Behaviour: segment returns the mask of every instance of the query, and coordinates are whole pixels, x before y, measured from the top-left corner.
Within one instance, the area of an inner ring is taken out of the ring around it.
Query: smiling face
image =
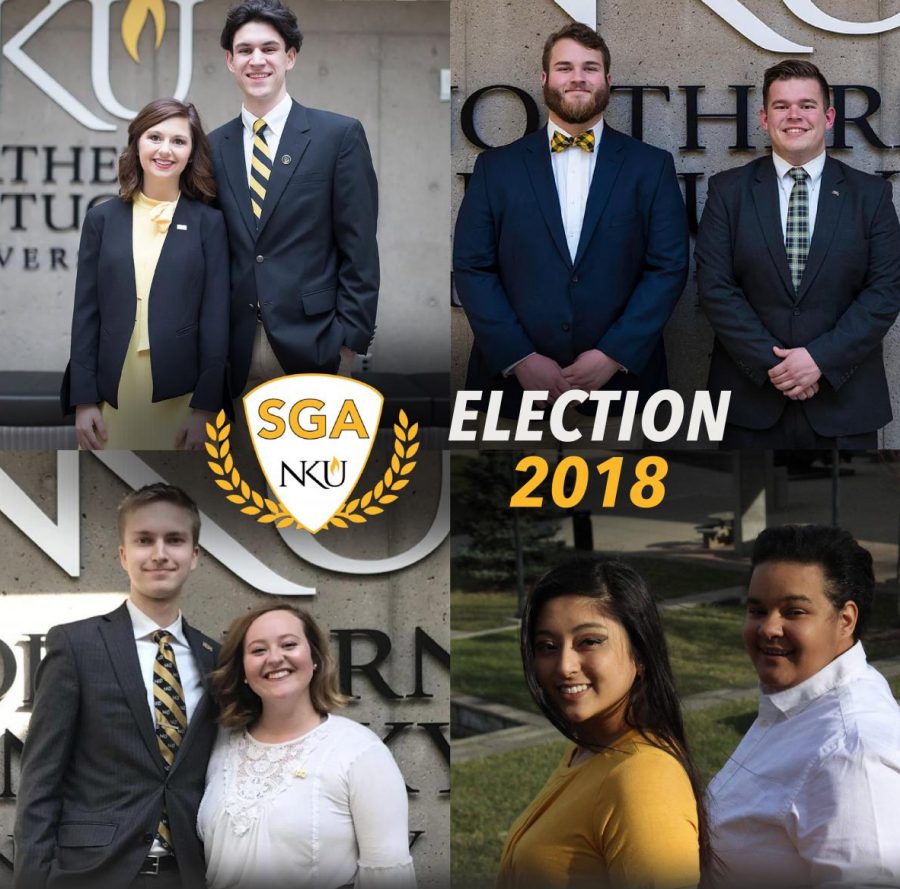
[[[293,48],[286,50],[284,40],[273,26],[264,22],[250,21],[235,32],[232,50],[226,53],[226,65],[234,76],[243,96],[244,106],[258,117],[262,117],[283,99],[286,94],[285,80],[287,72],[294,67],[297,53]]]
[[[243,648],[243,660],[244,674],[252,691],[260,697],[264,709],[267,702],[294,700],[298,706],[312,709],[309,686],[316,668],[302,620],[291,612],[282,610],[273,610],[262,615],[251,624],[245,636]]]
[[[574,125],[579,131],[593,127],[599,120],[608,103],[611,77],[605,70],[603,55],[599,49],[590,49],[572,39],[562,38],[552,48],[547,71],[542,72],[541,79],[545,102],[549,110],[549,118],[559,126]]]
[[[826,580],[822,568],[816,564],[799,564],[788,562],[765,562],[754,567],[748,593],[747,613],[743,630],[743,640],[765,691],[772,692],[791,688],[814,675],[851,647],[858,613],[856,604],[850,600],[839,612],[826,595]]]
[[[119,551],[120,562],[130,579],[130,598],[143,612],[154,609],[154,604],[177,600],[188,577],[197,565],[199,550],[193,539],[192,516],[187,510],[173,503],[158,501],[133,509],[125,519]]]
[[[550,599],[542,608],[536,620],[533,644],[535,675],[548,703],[577,728],[579,736],[590,742],[605,743],[622,732],[629,693],[635,681],[637,670],[626,631],[622,625],[599,609],[595,600],[586,596],[570,595]]]
[[[173,192],[177,192],[179,180],[191,156],[192,144],[190,125],[186,117],[179,116],[169,118],[154,126],[147,129],[138,139],[138,153],[140,165],[143,172],[143,191],[149,197],[163,199],[173,196]]]
[[[794,78],[785,80],[775,80],[770,84],[766,108],[760,109],[760,122],[769,134],[774,152],[794,166],[801,166],[825,151],[825,133],[833,127],[836,109],[827,106],[827,100],[818,81],[812,78]]]

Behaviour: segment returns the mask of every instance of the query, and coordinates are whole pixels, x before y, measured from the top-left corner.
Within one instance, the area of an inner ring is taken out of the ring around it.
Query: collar
[[[190,647],[183,627],[183,621],[181,611],[170,626],[160,628],[157,623],[140,610],[131,600],[127,599],[125,603],[131,620],[135,640],[150,639],[159,628],[169,632],[182,646]]]
[[[290,95],[286,96],[264,116],[268,129],[280,139],[293,103]],[[241,118],[243,126],[252,133],[253,125],[258,118],[242,105],[241,112]]]
[[[810,178],[810,183],[817,183],[823,174],[827,153],[823,151],[816,157],[801,166],[806,171]],[[795,166],[772,151],[772,160],[774,164],[778,178],[783,179],[794,166]]]
[[[548,119],[547,126],[547,134],[548,146],[552,140],[553,134],[558,131],[567,138],[573,136]],[[595,139],[594,153],[596,153],[600,143],[604,127],[604,119],[601,117],[597,124],[592,128]]]
[[[759,714],[761,718],[783,718],[788,719],[796,715],[817,699],[831,691],[847,684],[865,673],[868,668],[866,656],[861,642],[857,642],[853,647],[806,680],[788,689],[770,694],[761,693],[760,699]]]

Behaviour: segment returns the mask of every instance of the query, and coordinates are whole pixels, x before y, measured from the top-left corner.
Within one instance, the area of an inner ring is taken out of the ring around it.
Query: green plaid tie
[[[799,289],[806,263],[809,249],[809,194],[807,184],[808,175],[802,167],[793,167],[788,171],[794,182],[789,200],[786,227],[785,244],[786,252],[795,291]]]
[[[158,746],[167,772],[173,763],[187,727],[187,713],[182,686],[172,646],[173,636],[164,630],[157,630],[151,638],[158,646],[153,673],[153,695]],[[166,850],[173,851],[173,847],[167,813],[164,808],[157,830],[157,838]]]
[[[253,135],[249,184],[251,189],[251,202],[252,210],[258,225],[262,212],[262,207],[272,169],[272,162],[271,151],[266,141],[264,132],[267,125],[264,119],[257,119],[253,125]]]

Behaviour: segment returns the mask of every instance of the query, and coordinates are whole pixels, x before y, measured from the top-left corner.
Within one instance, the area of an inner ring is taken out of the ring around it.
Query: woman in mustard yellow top
[[[210,205],[216,194],[207,141],[194,105],[161,98],[144,107],[128,128],[128,144],[119,160],[120,197],[95,206],[86,213],[79,250],[70,358],[61,393],[64,413],[75,412],[78,443],[83,449],[200,449],[204,443],[206,422],[229,402],[226,380],[230,305],[227,237],[222,213]]]
[[[673,887],[696,886],[710,857],[705,814],[696,774],[688,752],[659,614],[640,576],[631,567],[614,560],[577,559],[554,569],[538,581],[527,602],[523,617],[521,641],[525,674],[536,704],[572,743],[539,795],[510,828],[500,867],[498,887]]]

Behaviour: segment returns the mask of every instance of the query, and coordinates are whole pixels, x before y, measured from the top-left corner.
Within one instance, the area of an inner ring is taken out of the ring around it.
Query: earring
[[[315,671],[318,667],[318,663],[314,663],[313,666],[313,671]]]
[[[249,684],[248,680],[245,678],[244,677],[243,682],[246,686],[247,685]]]

